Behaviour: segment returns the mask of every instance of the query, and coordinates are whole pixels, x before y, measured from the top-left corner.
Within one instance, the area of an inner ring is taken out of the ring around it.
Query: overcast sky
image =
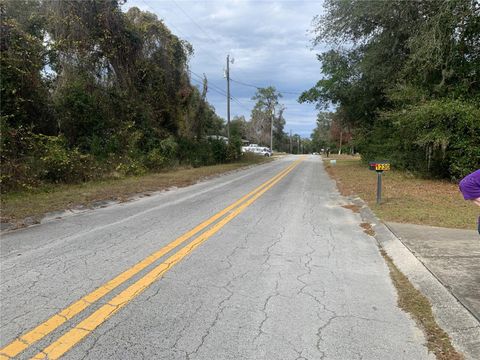
[[[312,50],[310,29],[313,17],[322,11],[322,1],[252,1],[240,0],[218,1],[158,0],[128,0],[123,7],[125,10],[133,6],[155,13],[169,28],[176,35],[190,42],[193,46],[195,53],[190,62],[193,83],[198,85],[201,81],[196,75],[206,74],[209,82],[208,100],[215,108],[217,113],[226,119],[226,83],[223,72],[226,65],[227,53],[235,60],[230,66],[230,79],[262,87],[273,85],[284,95],[281,101],[287,108],[284,115],[286,120],[285,130],[308,137],[315,126],[316,112],[314,105],[299,104],[297,100],[299,93],[313,86],[320,77],[320,65],[315,56],[319,49]],[[257,89],[236,83],[231,81],[231,96],[235,98],[231,103],[231,117],[242,114],[248,120],[254,103],[251,99]]]

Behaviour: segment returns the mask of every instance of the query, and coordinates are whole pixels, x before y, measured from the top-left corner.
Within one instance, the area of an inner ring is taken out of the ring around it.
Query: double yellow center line
[[[0,359],[9,359],[19,354],[46,336],[84,310],[92,304],[118,287],[174,249],[211,225],[213,225],[164,261],[155,267],[142,277],[117,295],[36,355],[32,359],[58,359],[105,321],[139,295],[172,267],[222,228],[294,169],[305,158],[301,158],[290,165],[272,178],[268,180],[252,191],[162,248],[141,261],[98,288],[67,307],[47,320],[10,343],[0,350]]]

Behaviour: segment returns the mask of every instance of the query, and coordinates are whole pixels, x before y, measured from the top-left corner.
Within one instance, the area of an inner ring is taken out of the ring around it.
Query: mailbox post
[[[377,175],[377,186],[376,203],[379,204],[381,203],[382,189],[382,177],[383,171],[389,171],[390,169],[390,163],[386,161],[381,161],[383,162],[370,162],[369,165],[369,169],[373,171],[376,171]]]

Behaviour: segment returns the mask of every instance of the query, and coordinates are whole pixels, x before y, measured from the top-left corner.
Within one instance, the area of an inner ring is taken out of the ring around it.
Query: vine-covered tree
[[[300,102],[315,102],[320,109],[335,105],[343,120],[343,125],[353,129],[355,143],[365,159],[388,158],[398,167],[406,168],[433,176],[458,178],[480,166],[480,108],[480,42],[480,5],[476,0],[407,1],[395,0],[389,1],[327,0],[325,4],[325,14],[314,19],[314,44],[326,43],[331,48],[318,55],[324,77],[312,88],[300,95]]]
[[[86,179],[115,171],[125,173],[140,173],[150,168],[156,169],[180,161],[200,164],[226,160],[227,145],[220,149],[215,143],[215,157],[212,145],[206,139],[205,135],[222,132],[223,122],[206,99],[208,84],[206,78],[202,90],[192,86],[189,79],[188,62],[193,52],[192,46],[172,33],[156,15],[133,7],[124,13],[118,0],[2,0],[0,4],[1,18],[1,73],[2,189],[34,185],[43,181],[66,181]],[[201,157],[192,156],[192,148],[198,149]]]

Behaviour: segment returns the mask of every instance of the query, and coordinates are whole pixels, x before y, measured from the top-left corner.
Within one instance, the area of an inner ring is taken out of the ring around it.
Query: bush
[[[116,167],[116,171],[118,171],[121,175],[128,176],[138,176],[143,175],[146,173],[146,169],[142,162],[136,159],[128,158],[124,158],[122,162]]]
[[[78,148],[68,149],[66,143],[66,139],[62,136],[55,136],[35,135],[37,142],[37,153],[41,154],[38,163],[38,168],[39,178],[51,182],[76,182],[90,180],[96,176],[95,162],[91,155],[81,154]]]
[[[227,153],[228,149],[227,145],[223,140],[217,139],[210,139],[208,142],[211,147],[214,161],[216,163],[222,163],[226,162],[227,158]]]
[[[239,137],[232,137],[230,142],[227,146],[226,156],[226,160],[227,162],[231,162],[237,160],[242,154],[241,148],[242,144],[241,138]]]
[[[169,166],[170,166],[174,165],[177,161],[178,153],[178,145],[174,137],[172,136],[171,136],[161,141],[160,142],[160,153],[163,157],[165,160],[165,164]]]
[[[473,104],[459,100],[444,99],[440,100],[432,100],[409,106],[403,110],[386,112],[377,120],[371,131],[360,134],[359,150],[367,161],[389,159],[395,167],[412,171],[430,177],[449,178],[453,180],[457,180],[480,167],[480,113],[480,109]]]
[[[101,173],[93,156],[80,153],[77,148],[69,149],[63,136],[50,136],[33,134],[30,130],[21,127],[17,129],[2,126],[1,179],[2,192],[23,189],[29,189],[44,182],[73,182],[86,181],[101,176]]]
[[[180,138],[178,141],[178,159],[181,164],[190,165],[196,167],[213,164],[215,162],[213,154],[212,149],[207,141],[196,141],[184,138]]]
[[[153,148],[155,149],[150,150],[146,156],[144,162],[147,168],[150,169],[155,170],[159,170],[165,167],[167,163],[167,159],[163,156],[161,149],[157,148]]]

